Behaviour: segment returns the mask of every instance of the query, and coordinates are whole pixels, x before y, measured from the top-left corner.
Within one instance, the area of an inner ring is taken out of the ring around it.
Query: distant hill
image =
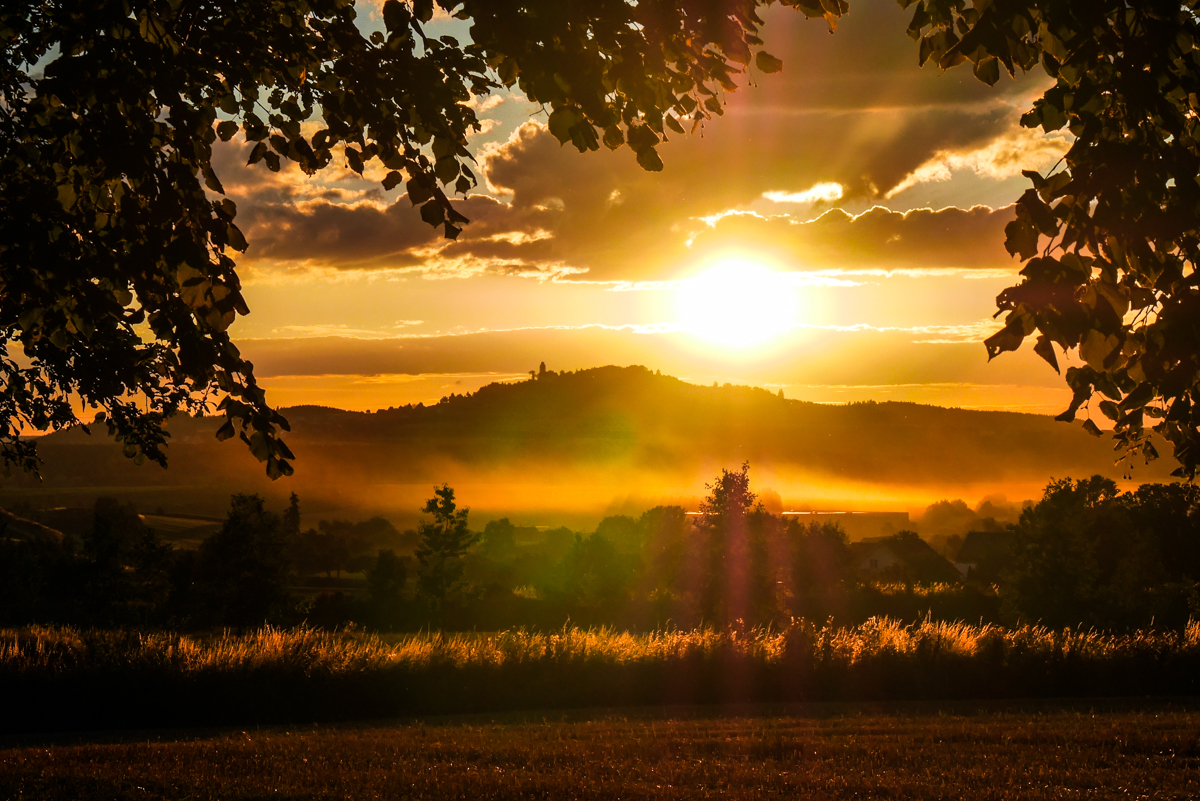
[[[0,502],[68,503],[101,493],[134,496],[145,513],[161,507],[171,512],[219,513],[232,491],[261,491],[279,499],[296,490],[310,512],[414,510],[433,484],[449,481],[476,511],[531,516],[587,510],[592,515],[662,498],[695,499],[719,469],[750,461],[757,488],[771,487],[786,503],[902,509],[942,497],[975,497],[1002,491],[1014,498],[1033,497],[1051,476],[1119,475],[1108,440],[1091,438],[1081,428],[1038,415],[954,409],[895,402],[825,405],[783,398],[764,389],[741,386],[698,386],[639,367],[609,366],[569,373],[549,372],[525,382],[489,385],[468,396],[451,396],[432,406],[419,405],[362,413],[305,405],[284,410],[294,429],[288,440],[297,457],[295,477],[271,484],[243,445],[215,441],[216,420],[180,418],[171,422],[170,470],[132,465],[106,437],[72,430],[41,439],[45,484],[20,479],[2,485]],[[1166,461],[1136,470],[1137,480],[1163,480],[1171,466]],[[524,522],[561,522],[547,517]]]

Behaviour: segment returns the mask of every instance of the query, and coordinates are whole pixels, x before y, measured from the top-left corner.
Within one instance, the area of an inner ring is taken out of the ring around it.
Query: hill
[[[142,510],[219,514],[233,491],[264,492],[277,500],[296,490],[309,512],[413,513],[433,483],[450,482],[477,513],[508,514],[532,523],[560,523],[565,513],[592,519],[603,512],[637,511],[664,498],[693,503],[719,469],[750,461],[757,488],[788,507],[903,509],[946,497],[974,498],[999,492],[1014,498],[1034,497],[1051,476],[1120,475],[1108,442],[1046,416],[944,408],[896,402],[825,405],[783,398],[764,389],[741,386],[698,386],[639,367],[609,366],[569,373],[548,372],[524,382],[489,385],[470,395],[445,397],[440,403],[359,413],[308,405],[284,410],[294,429],[288,441],[298,457],[295,477],[271,484],[241,444],[215,442],[216,420],[181,418],[171,422],[170,470],[132,465],[108,439],[74,430],[45,437],[39,445],[45,462],[43,485],[24,478],[5,483],[0,502],[40,506],[86,502],[87,495],[112,494],[136,500]],[[1137,480],[1163,480],[1171,466],[1166,461],[1137,469]]]

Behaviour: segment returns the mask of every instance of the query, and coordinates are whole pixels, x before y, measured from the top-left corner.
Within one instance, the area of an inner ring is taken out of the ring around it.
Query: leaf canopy
[[[381,8],[386,31],[366,35],[357,24],[354,0],[210,0],[98,0],[84,5],[12,0],[0,9],[0,442],[6,467],[36,468],[36,450],[22,432],[76,426],[89,405],[131,458],[165,463],[165,419],[181,411],[200,413],[216,405],[228,418],[218,437],[240,436],[273,477],[290,474],[292,455],[280,437],[288,423],[274,411],[227,331],[247,311],[234,258],[249,247],[213,165],[213,145],[239,137],[250,146],[248,161],[278,171],[289,160],[311,175],[336,161],[361,174],[376,160],[386,169],[385,188],[402,186],[424,220],[454,239],[468,222],[450,199],[476,185],[466,136],[480,127],[470,100],[507,87],[546,107],[551,133],[581,151],[629,146],[644,169],[663,169],[658,144],[723,112],[721,96],[751,64],[767,73],[783,64],[760,48],[761,0],[520,0],[387,0]],[[1036,336],[1035,351],[1058,371],[1056,348],[1077,353],[1082,363],[1065,371],[1075,399],[1060,418],[1070,420],[1100,392],[1122,454],[1156,457],[1151,430],[1171,442],[1183,476],[1191,479],[1200,465],[1200,236],[1200,21],[1197,0],[899,0],[914,12],[907,32],[918,42],[918,60],[945,69],[970,62],[978,79],[993,85],[1005,73],[1041,69],[1056,81],[1021,120],[1025,127],[1069,131],[1074,141],[1062,164],[1045,175],[1027,171],[1032,186],[1018,201],[1005,246],[1023,262],[1022,280],[996,298],[1006,324],[985,343],[991,358]],[[845,0],[782,0],[833,27],[847,8]],[[469,23],[469,42],[426,33],[437,7]]]
[[[1117,449],[1126,457],[1157,458],[1151,431],[1170,442],[1180,466],[1176,474],[1193,480],[1200,462],[1200,274],[1196,271],[1200,250],[1200,28],[1196,0],[1089,0],[1080,3],[1055,0],[900,0],[915,11],[908,32],[919,41],[920,58],[944,69],[969,61],[982,81],[995,83],[992,62],[1002,65],[1008,73],[1041,69],[1056,81],[1021,119],[1022,126],[1049,132],[1067,128],[1074,140],[1063,161],[1047,175],[1025,171],[1032,185],[1016,203],[1016,220],[1006,229],[1006,248],[1024,262],[1021,281],[997,297],[998,314],[1006,314],[1004,328],[986,341],[989,358],[1019,347],[1026,337],[1037,335],[1035,352],[1059,371],[1054,346],[1077,353],[1083,365],[1067,368],[1065,378],[1075,397],[1060,419],[1070,421],[1099,392],[1102,412],[1112,420]],[[1088,431],[1099,434],[1099,428],[1089,419]]]
[[[581,150],[630,146],[645,169],[663,168],[655,148],[667,134],[720,113],[719,93],[731,90],[757,47],[762,0],[589,0],[437,0],[436,7],[470,23],[470,42],[429,35],[434,0],[388,1],[381,7],[385,32],[363,33],[353,0],[203,0],[98,0],[82,3],[10,0],[0,8],[0,436],[5,467],[37,468],[36,449],[23,433],[76,426],[89,406],[131,457],[165,464],[165,420],[181,411],[203,413],[216,406],[228,417],[219,438],[241,437],[272,478],[292,473],[292,454],[280,437],[287,428],[228,334],[237,317],[248,313],[234,259],[249,246],[212,162],[214,145],[239,138],[250,145],[248,162],[277,172],[289,160],[310,176],[336,161],[361,174],[376,160],[386,169],[385,188],[403,187],[425,221],[453,240],[467,222],[450,198],[476,185],[466,136],[481,128],[469,101],[502,88],[517,90],[547,108],[553,134]],[[844,0],[785,0],[808,14],[834,20],[845,8]],[[762,53],[757,63],[765,72],[780,66]]]

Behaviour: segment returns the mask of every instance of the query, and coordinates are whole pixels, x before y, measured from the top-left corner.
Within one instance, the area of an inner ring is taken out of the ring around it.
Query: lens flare
[[[786,275],[755,262],[742,260],[725,260],[698,276],[683,281],[678,296],[680,322],[683,328],[708,341],[732,347],[746,347],[763,343],[794,327],[799,318],[799,300],[795,283]]]

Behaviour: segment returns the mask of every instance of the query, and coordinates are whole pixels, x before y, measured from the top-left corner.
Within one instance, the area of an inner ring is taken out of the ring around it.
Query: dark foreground
[[[7,744],[0,752],[0,799],[113,799],[692,798],[965,799],[1200,798],[1200,712],[1195,704],[1102,702],[1094,707],[1085,702],[1031,706],[949,707],[874,707],[846,705],[734,714],[604,714],[598,717],[478,719],[358,727],[267,729],[194,736],[166,735],[80,744],[63,737]]]

